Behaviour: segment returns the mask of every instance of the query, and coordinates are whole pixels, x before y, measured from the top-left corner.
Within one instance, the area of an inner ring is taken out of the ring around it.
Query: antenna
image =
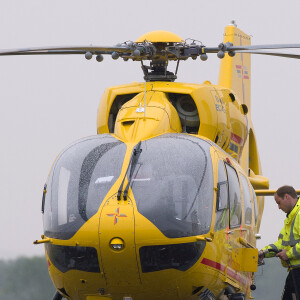
[[[146,84],[146,79],[145,82],[145,86],[144,101],[144,119],[146,116],[146,91],[147,93]]]

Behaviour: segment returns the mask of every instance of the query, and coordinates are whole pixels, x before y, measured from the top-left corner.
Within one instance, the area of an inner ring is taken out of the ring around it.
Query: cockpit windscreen
[[[213,175],[211,158],[210,153],[210,145],[204,140],[192,136],[167,134],[159,137],[150,139],[142,142],[141,147],[142,151],[138,160],[132,179],[132,189],[135,200],[137,204],[138,211],[149,220],[166,236],[170,238],[177,238],[204,234],[209,231],[211,222],[213,201]]]
[[[109,135],[101,135],[86,138],[76,142],[63,151],[56,160],[49,177],[45,202],[44,221],[44,225],[45,235],[53,238],[68,239],[73,236],[82,225],[97,212],[104,198],[120,175],[126,150],[126,145],[122,142]]]

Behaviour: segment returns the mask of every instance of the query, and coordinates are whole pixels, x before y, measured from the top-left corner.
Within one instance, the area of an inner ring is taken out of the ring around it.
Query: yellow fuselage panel
[[[141,93],[122,106],[118,113],[115,125],[115,129],[114,131],[117,136],[127,141],[138,141],[161,134],[169,132],[173,132],[178,133],[182,132],[180,121],[177,113],[175,109],[168,100],[165,93],[155,91],[151,91],[147,93]]]

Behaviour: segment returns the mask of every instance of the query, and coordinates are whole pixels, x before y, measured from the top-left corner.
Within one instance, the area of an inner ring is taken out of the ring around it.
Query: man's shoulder
[[[300,213],[299,215],[300,209],[300,201],[298,198],[298,200],[292,211],[288,214],[287,219],[292,220],[296,218],[299,219],[300,217]]]

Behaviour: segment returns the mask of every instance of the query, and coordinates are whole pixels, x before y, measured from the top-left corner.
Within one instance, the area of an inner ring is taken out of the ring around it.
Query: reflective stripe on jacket
[[[300,267],[300,197],[295,206],[284,221],[284,226],[280,233],[277,241],[273,244],[271,244],[263,248],[263,250],[268,249],[272,249],[277,250],[284,249],[288,251],[286,253],[289,259],[292,266],[296,267]],[[276,255],[272,252],[265,254],[265,257],[272,257]],[[281,261],[284,267],[287,267],[287,264],[283,261]]]

